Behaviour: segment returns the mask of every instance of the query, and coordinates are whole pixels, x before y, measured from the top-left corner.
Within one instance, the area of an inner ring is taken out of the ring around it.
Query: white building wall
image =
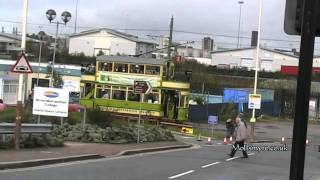
[[[230,67],[246,67],[249,69],[253,69],[255,66],[255,58],[256,50],[254,49],[247,49],[249,50],[229,51],[218,53],[213,53],[212,56],[212,65],[230,65]],[[274,71],[279,71],[281,70],[281,66],[298,66],[298,58],[296,57],[291,56],[265,50],[261,50],[260,53],[260,57],[259,68],[260,70],[271,71],[276,72]],[[318,57],[314,59],[313,67],[320,67],[320,57]]]
[[[117,53],[122,54],[131,55],[135,55],[136,49],[136,42],[119,37],[109,33],[106,31],[102,31],[100,32],[94,33],[73,37],[71,37],[69,41],[69,52],[70,54],[79,53],[83,52],[86,56],[94,56],[98,54],[101,49],[106,55],[116,55]]]
[[[9,38],[1,36],[0,37],[0,42],[17,42],[17,40],[16,40]]]

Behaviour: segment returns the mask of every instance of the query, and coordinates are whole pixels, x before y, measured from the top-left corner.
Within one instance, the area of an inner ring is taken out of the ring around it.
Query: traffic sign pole
[[[140,132],[141,118],[142,104],[142,102],[144,98],[144,94],[141,93],[140,96],[141,99],[140,100],[139,114],[138,123],[137,138],[137,143],[140,143]]]

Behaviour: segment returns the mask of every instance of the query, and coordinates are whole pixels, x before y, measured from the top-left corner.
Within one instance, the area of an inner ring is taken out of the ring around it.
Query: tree
[[[194,101],[199,105],[203,105],[204,103],[204,98],[199,96],[198,96],[194,98]]]
[[[62,88],[64,83],[62,78],[61,75],[56,72],[56,70],[53,70],[53,78],[52,76],[53,84],[52,82],[53,87],[60,88]],[[47,67],[47,71],[49,74],[48,73],[47,78],[50,77],[51,77],[52,67],[53,66],[49,65]]]
[[[97,55],[97,56],[101,56],[106,54],[101,50],[100,50]]]

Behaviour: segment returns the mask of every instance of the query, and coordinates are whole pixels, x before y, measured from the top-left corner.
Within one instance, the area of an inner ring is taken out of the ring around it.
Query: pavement
[[[291,144],[292,141],[293,123],[294,122],[269,121],[271,122],[257,122],[255,125],[255,140],[258,141],[280,142],[281,142],[283,136],[284,138],[286,143]],[[307,136],[310,145],[314,145],[315,146],[320,145],[320,134],[319,132],[320,124],[313,124],[309,123],[308,125],[308,129]],[[225,125],[223,124],[219,124],[214,126],[214,131],[226,132],[225,131]],[[211,127],[207,124],[201,124],[200,127],[201,131],[206,131],[211,132]],[[251,126],[250,128],[250,123],[248,123],[248,134],[250,134]],[[194,128],[198,128],[199,126],[197,123],[193,124]]]
[[[107,158],[77,162],[57,164],[52,165],[18,169],[4,170],[0,171],[0,179],[11,180],[57,180],[67,180],[71,179],[84,180],[92,179],[97,180],[160,180],[176,179],[181,180],[229,180],[233,179],[242,180],[279,180],[288,179],[290,166],[290,145],[285,151],[249,151],[249,159],[241,159],[241,153],[237,152],[236,156],[231,158],[226,155],[230,150],[231,146],[225,145],[221,145],[219,141],[215,142],[211,145],[204,144],[207,142],[198,141],[193,137],[189,137],[177,136],[177,139],[187,143],[192,142],[196,142],[199,146],[196,148],[182,149],[118,157]],[[320,166],[319,162],[320,152],[310,151],[307,147],[304,179],[309,180],[315,180],[320,179],[320,174],[319,170]],[[279,147],[284,146],[280,144],[267,143],[263,144],[247,144],[252,146]]]
[[[64,147],[54,148],[44,148],[22,149],[18,151],[12,150],[0,150],[0,169],[17,168],[57,163],[72,161],[92,159],[125,155],[129,155],[148,152],[164,150],[182,148],[186,148],[191,147],[191,145],[178,141],[172,141],[168,142],[160,142],[146,143],[118,144],[108,144],[88,143],[66,142]]]

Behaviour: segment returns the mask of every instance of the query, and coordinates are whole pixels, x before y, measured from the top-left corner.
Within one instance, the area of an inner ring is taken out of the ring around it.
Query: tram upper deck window
[[[112,63],[100,62],[99,65],[99,71],[112,71]]]
[[[130,73],[143,74],[144,74],[144,65],[136,65],[132,64],[134,65],[130,65]]]
[[[146,68],[146,74],[151,75],[160,75],[160,66],[153,66],[147,65]]]
[[[119,72],[128,73],[128,64],[125,64],[115,63],[114,67],[114,69],[115,67],[114,72]]]

